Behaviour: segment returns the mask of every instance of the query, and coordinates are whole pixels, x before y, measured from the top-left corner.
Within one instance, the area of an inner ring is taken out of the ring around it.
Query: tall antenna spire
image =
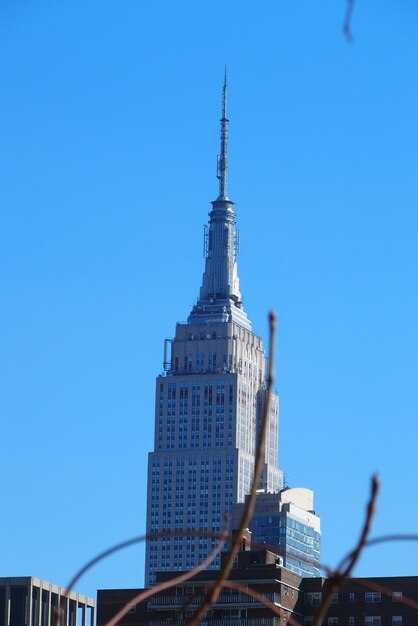
[[[222,96],[222,108],[221,129],[221,151],[217,159],[217,177],[219,181],[219,195],[218,199],[227,200],[227,183],[228,163],[227,152],[228,130],[228,123],[229,121],[226,116],[227,98],[227,73],[225,68],[224,82]]]
[[[235,224],[235,212],[233,208],[234,203],[227,196],[227,174],[228,170],[227,153],[228,126],[227,109],[227,78],[225,69],[225,75],[222,94],[221,147],[218,157],[217,177],[219,181],[219,194],[216,200],[212,201],[212,209],[209,214],[209,224],[205,227],[204,244],[205,269],[203,274],[199,297],[188,318],[188,324],[202,324],[218,322],[233,322],[250,331],[251,323],[243,307],[242,297],[237,270],[238,236]]]

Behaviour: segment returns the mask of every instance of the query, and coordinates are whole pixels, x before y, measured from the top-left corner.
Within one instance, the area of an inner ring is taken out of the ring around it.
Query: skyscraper
[[[147,533],[189,528],[220,530],[225,516],[235,502],[243,502],[250,489],[254,468],[257,434],[266,397],[266,358],[261,339],[252,332],[252,326],[244,309],[237,271],[237,239],[234,206],[227,193],[228,160],[227,156],[228,122],[226,111],[227,99],[227,85],[225,79],[222,96],[221,147],[218,163],[219,196],[213,201],[204,238],[205,266],[199,297],[188,318],[187,323],[177,323],[174,338],[165,344],[164,373],[157,378],[154,447],[149,456],[147,510]],[[145,581],[146,585],[154,583],[156,571],[189,570],[204,559],[216,544],[212,539],[176,534],[152,539],[147,543]],[[269,492],[278,492],[283,486],[282,473],[278,468],[278,397],[273,395],[269,414],[264,467],[259,487]],[[219,568],[219,558],[211,566]]]

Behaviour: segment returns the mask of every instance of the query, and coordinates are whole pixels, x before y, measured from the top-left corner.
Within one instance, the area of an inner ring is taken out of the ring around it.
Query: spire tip
[[[221,152],[218,157],[217,166],[217,177],[219,181],[219,195],[218,199],[227,200],[227,174],[228,168],[227,149],[228,133],[227,104],[227,76],[226,67],[225,65],[224,83],[222,93],[222,107],[221,130]]]

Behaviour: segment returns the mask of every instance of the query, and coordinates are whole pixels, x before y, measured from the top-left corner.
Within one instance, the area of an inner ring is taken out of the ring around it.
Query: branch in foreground
[[[343,559],[336,571],[329,570],[329,580],[320,605],[314,619],[313,626],[319,626],[321,623],[330,605],[332,595],[340,590],[345,578],[349,577],[363,550],[367,542],[376,508],[376,503],[379,486],[379,481],[376,475],[372,477],[370,498],[367,506],[365,519],[360,537],[356,548]]]
[[[228,580],[221,584],[223,588],[231,588],[257,600],[264,606],[272,611],[272,613],[281,618],[282,616],[280,607],[275,605],[274,603],[258,592],[250,587],[233,581]],[[300,626],[300,623],[294,620],[290,614],[287,618],[287,624],[291,626]]]
[[[199,564],[192,570],[186,572],[178,576],[146,590],[143,590],[127,603],[105,626],[115,626],[128,612],[133,604],[137,604],[165,590],[182,583],[194,577],[199,572],[209,566],[222,549],[227,538],[228,538],[226,527],[223,532],[223,537],[216,547],[203,562]]]
[[[397,595],[395,591],[372,581],[366,580],[367,579],[355,578],[355,582],[361,586],[372,591],[378,592],[392,600],[396,600],[396,603],[403,604],[408,607],[413,609],[418,610],[418,602],[406,596],[401,596]]]
[[[346,38],[349,42],[353,41],[353,37],[351,29],[351,25],[354,8],[355,0],[347,0],[347,4],[346,13],[343,26],[343,33]]]
[[[61,597],[61,601],[56,613],[55,623],[54,626],[59,626],[63,612],[65,606],[70,592],[85,573],[97,564],[108,557],[124,549],[148,540],[154,538],[165,536],[186,535],[202,536],[215,539],[219,539],[221,543],[215,550],[216,553],[211,553],[208,558],[210,563],[213,559],[222,548],[226,539],[228,539],[227,533],[227,527],[222,533],[199,529],[167,529],[151,534],[137,536],[114,545],[98,554],[79,569],[70,581]],[[203,563],[206,563],[197,567],[205,568],[207,564],[207,558]],[[225,521],[229,522],[229,518]]]
[[[361,552],[365,547],[369,533],[370,533],[372,521],[376,511],[376,504],[379,487],[379,480],[376,474],[372,478],[371,493],[369,502],[367,507],[365,523],[357,546],[353,552],[343,559],[338,569],[343,577],[347,577],[350,576],[352,571],[360,556]],[[348,561],[346,568],[344,569],[344,563]]]

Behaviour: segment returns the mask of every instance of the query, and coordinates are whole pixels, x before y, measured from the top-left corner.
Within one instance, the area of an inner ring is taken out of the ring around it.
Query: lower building
[[[303,621],[303,614],[298,612],[295,607],[299,600],[299,587],[301,578],[279,565],[282,561],[278,555],[266,550],[257,550],[245,549],[238,554],[229,578],[230,586],[223,589],[217,601],[207,612],[205,618],[200,622],[206,626],[279,626],[288,620],[289,615],[294,616],[301,625]],[[98,590],[98,626],[104,626],[124,605],[129,604],[129,611],[120,622],[123,626],[137,626],[141,625],[154,626],[185,626],[205,599],[209,587],[216,579],[216,571],[206,570],[198,574],[190,580],[179,585],[154,595],[139,606],[132,603],[133,599],[141,590]],[[248,594],[249,586],[277,609],[276,615],[259,598]],[[166,581],[179,573],[158,572],[156,584]]]
[[[209,609],[200,624],[204,626],[284,626],[288,623],[303,626],[312,626],[328,582],[326,578],[317,577],[313,578],[301,577],[281,565],[282,558],[268,549],[254,550],[246,543],[236,558],[228,580],[217,601]],[[406,598],[411,599],[418,607],[418,576],[353,579],[346,580],[340,591],[332,596],[330,606],[321,624],[325,626],[416,626],[418,619],[417,610],[401,601]],[[120,622],[124,626],[186,626],[206,597],[208,589],[216,580],[216,571],[206,570],[195,575],[192,579],[157,593],[140,604],[135,604],[134,599],[141,589],[107,590],[98,590],[98,617],[97,626],[104,626],[124,605],[130,608]],[[157,576],[157,585],[175,576],[178,572],[159,572]]]
[[[262,543],[271,549],[276,550],[283,558],[283,566],[302,577],[314,577],[320,575],[320,518],[314,513],[313,490],[302,488],[286,488],[276,493],[266,493],[262,491],[257,493],[254,511],[249,526],[252,536],[252,543],[260,548]],[[232,513],[232,528],[238,528],[246,503],[238,503],[233,506]]]
[[[333,594],[328,612],[323,622],[324,626],[415,626],[418,621],[418,610],[401,602],[405,598],[413,600],[418,607],[418,576],[406,576],[404,577],[371,577],[360,579],[347,579],[338,593]],[[303,602],[304,626],[312,626],[317,608],[321,602],[327,583],[327,579],[321,578],[303,579],[302,587],[303,591]]]
[[[60,626],[95,626],[95,600],[84,595],[71,591],[67,593],[65,588],[47,582],[34,577],[12,577],[8,578],[0,577],[0,626],[54,626],[59,609],[63,606],[63,611],[60,622]]]

